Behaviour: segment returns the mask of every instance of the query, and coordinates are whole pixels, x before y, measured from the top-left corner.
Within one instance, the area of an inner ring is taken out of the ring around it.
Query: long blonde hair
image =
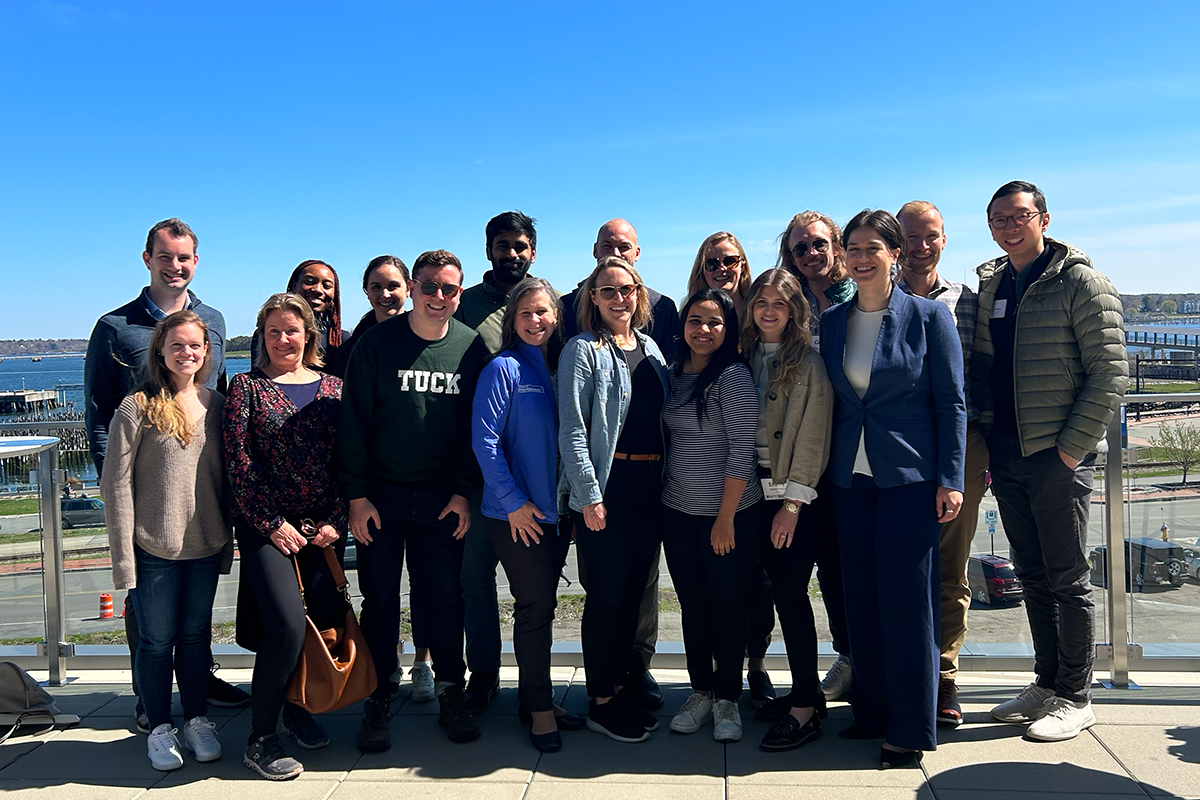
[[[620,256],[608,256],[601,258],[577,295],[576,306],[576,317],[577,327],[580,333],[591,331],[596,337],[598,346],[604,341],[606,335],[610,335],[600,315],[599,309],[592,300],[592,292],[597,288],[596,284],[599,274],[609,268],[618,268],[627,271],[636,287],[636,305],[631,321],[631,330],[636,331],[648,328],[652,322],[652,311],[650,307],[648,292],[634,266]]]
[[[134,395],[139,411],[146,416],[148,423],[166,436],[176,438],[185,446],[189,444],[195,434],[195,426],[189,415],[177,400],[172,375],[162,355],[162,350],[171,331],[185,325],[193,325],[199,328],[208,347],[203,365],[193,379],[195,383],[202,385],[206,382],[211,372],[211,346],[207,327],[201,318],[191,310],[182,310],[169,315],[156,324],[140,377],[139,388]]]
[[[730,241],[740,255],[739,274],[735,293],[745,299],[751,280],[751,269],[745,251],[739,240],[732,233],[723,231],[708,236],[700,245],[689,276],[688,287],[688,293],[689,297],[702,289],[707,288],[708,284],[704,276],[704,262],[712,247],[723,241]]]
[[[809,329],[810,311],[798,279],[788,269],[776,268],[765,272],[756,279],[750,288],[745,310],[740,323],[739,348],[744,358],[749,358],[754,348],[760,341],[759,332],[753,318],[753,308],[764,288],[771,287],[780,293],[788,304],[791,314],[775,356],[776,365],[772,370],[768,388],[786,396],[790,390],[801,362],[811,347],[811,333]]]

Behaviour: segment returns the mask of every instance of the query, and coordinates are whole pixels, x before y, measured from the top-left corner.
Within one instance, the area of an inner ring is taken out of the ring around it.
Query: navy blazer
[[[947,488],[963,491],[966,424],[962,348],[953,319],[945,304],[908,294],[893,287],[874,353],[869,388],[861,400],[847,379],[843,366],[846,343],[848,314],[853,312],[854,299],[830,308],[821,318],[821,352],[835,395],[834,423],[828,473],[835,486],[850,488],[860,437],[865,429],[865,450],[877,487],[886,488],[932,480]]]

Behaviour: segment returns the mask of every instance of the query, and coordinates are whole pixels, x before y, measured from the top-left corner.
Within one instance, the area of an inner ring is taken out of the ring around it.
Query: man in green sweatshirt
[[[440,707],[439,721],[454,742],[474,741],[481,734],[464,700],[465,664],[463,657],[464,608],[460,578],[464,535],[471,525],[468,499],[481,480],[470,442],[470,412],[478,376],[489,354],[479,334],[452,318],[461,299],[462,265],[454,255],[442,250],[423,253],[415,260],[409,285],[413,311],[381,322],[364,334],[351,355],[345,376],[339,434],[340,474],[350,509],[350,527],[360,547],[357,570],[363,595],[362,626],[381,684],[366,702],[357,744],[362,751],[375,752],[390,748],[390,701],[398,686],[390,680],[397,667],[401,572],[406,545],[412,564],[413,595],[433,603],[431,651]]]

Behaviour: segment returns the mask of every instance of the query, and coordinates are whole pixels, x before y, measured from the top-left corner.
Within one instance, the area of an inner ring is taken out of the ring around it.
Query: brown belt
[[[618,452],[614,454],[614,459],[619,460],[625,460],[637,462],[642,461],[658,461],[662,459],[662,454],[627,454]]]

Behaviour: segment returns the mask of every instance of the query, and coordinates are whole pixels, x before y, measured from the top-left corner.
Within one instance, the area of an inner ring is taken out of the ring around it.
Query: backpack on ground
[[[78,716],[63,714],[59,711],[52,696],[22,668],[13,662],[3,661],[0,665],[0,728],[8,727],[0,736],[1,745],[22,725],[46,725],[48,730],[57,724],[76,724],[79,720]]]

